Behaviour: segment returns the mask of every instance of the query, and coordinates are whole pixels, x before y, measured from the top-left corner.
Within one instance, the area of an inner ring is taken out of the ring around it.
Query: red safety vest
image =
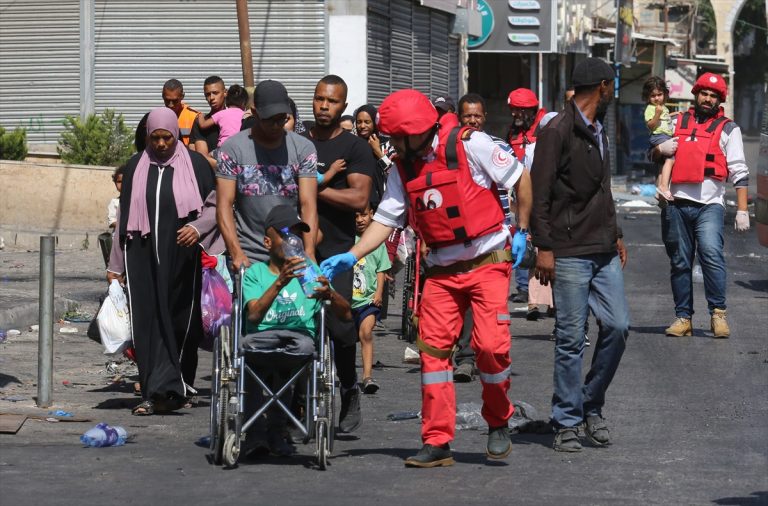
[[[675,184],[686,183],[700,183],[707,177],[720,181],[724,181],[728,173],[726,158],[719,144],[721,133],[725,125],[732,120],[724,116],[723,109],[703,123],[696,122],[693,107],[679,118],[674,134],[678,139],[678,145],[671,177],[671,183]]]
[[[524,162],[525,152],[525,147],[529,144],[536,143],[536,137],[535,133],[542,118],[546,113],[546,109],[542,108],[537,111],[537,112],[532,126],[525,132],[521,132],[514,136],[510,133],[508,137],[508,142],[513,149],[515,155],[520,162]]]
[[[405,163],[398,158],[396,164],[407,194],[409,203],[409,223],[416,233],[432,248],[465,243],[482,236],[502,229],[504,216],[496,187],[492,190],[479,185],[473,179],[462,140],[465,133],[474,131],[469,127],[460,127],[455,114],[447,113],[440,119],[439,143],[433,160],[428,162],[422,160],[412,163]]]

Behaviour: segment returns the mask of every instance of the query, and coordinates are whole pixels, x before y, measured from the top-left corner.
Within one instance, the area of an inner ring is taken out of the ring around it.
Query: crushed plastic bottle
[[[467,403],[461,403],[457,405],[456,420],[456,430],[477,430],[487,426],[487,422],[483,418],[481,414],[481,405],[474,402]]]
[[[702,283],[704,282],[703,273],[700,265],[696,264],[693,269],[692,274],[693,282],[696,283]]]
[[[419,418],[421,415],[421,411],[405,411],[403,412],[395,412],[387,414],[387,420],[392,421],[399,421]]]
[[[96,447],[119,446],[123,446],[128,438],[126,430],[120,426],[113,427],[103,422],[98,424],[80,437],[81,442],[88,447]]]
[[[319,274],[313,263],[306,255],[304,249],[302,240],[296,235],[291,233],[288,228],[284,228],[280,231],[283,237],[283,250],[286,258],[293,257],[299,257],[303,259],[306,266],[299,278],[301,285],[305,295],[310,296],[315,294],[315,287],[321,286],[317,279]]]

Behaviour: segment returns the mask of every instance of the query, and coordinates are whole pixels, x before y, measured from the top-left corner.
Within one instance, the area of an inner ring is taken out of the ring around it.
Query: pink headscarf
[[[177,139],[173,153],[169,158],[162,160],[157,157],[148,143],[138,162],[132,181],[131,197],[126,232],[138,231],[142,237],[150,233],[150,225],[147,206],[146,196],[149,167],[151,163],[161,166],[174,166],[172,185],[173,193],[179,218],[185,218],[193,211],[201,211],[203,205],[190,156],[186,146]],[[171,109],[164,107],[158,107],[149,113],[147,121],[147,135],[161,129],[169,131],[178,139],[179,130],[177,116]]]

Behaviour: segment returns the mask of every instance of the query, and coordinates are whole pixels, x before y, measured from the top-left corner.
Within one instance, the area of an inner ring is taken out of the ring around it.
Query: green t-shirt
[[[356,308],[370,304],[377,289],[377,273],[385,271],[391,268],[391,264],[384,244],[381,244],[377,249],[358,261],[353,270],[353,279],[352,308]],[[358,235],[356,242],[360,239]]]
[[[665,134],[670,136],[674,135],[674,131],[669,110],[667,107],[663,107],[659,125],[650,133],[655,134]],[[644,118],[646,123],[654,118],[656,113],[656,105],[649,104],[646,108],[644,114]]]
[[[315,337],[316,331],[315,315],[320,309],[320,299],[309,298],[305,295],[298,279],[294,278],[282,289],[259,324],[256,325],[246,319],[246,332],[251,333],[261,331],[279,329],[303,332]],[[243,293],[246,306],[249,301],[260,298],[279,276],[270,272],[267,262],[254,263],[246,272],[243,281]]]

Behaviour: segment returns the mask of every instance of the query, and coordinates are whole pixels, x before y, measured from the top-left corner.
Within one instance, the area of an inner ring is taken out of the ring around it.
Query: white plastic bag
[[[414,252],[416,244],[416,235],[409,225],[402,230],[396,252],[396,258],[399,263],[404,266],[406,264],[407,260]]]
[[[108,296],[104,301],[97,316],[98,325],[100,333],[101,341],[105,350],[105,354],[112,354],[119,353],[128,348],[131,344],[131,329],[128,302],[124,292],[117,280],[113,280],[110,285]]]

